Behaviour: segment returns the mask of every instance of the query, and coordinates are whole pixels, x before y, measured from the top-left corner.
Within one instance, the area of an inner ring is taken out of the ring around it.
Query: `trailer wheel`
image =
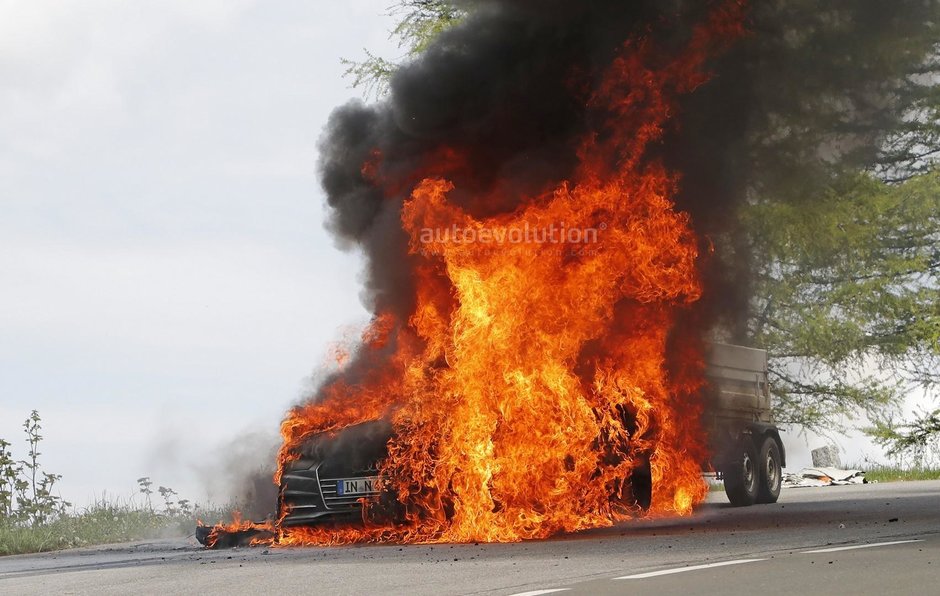
[[[761,476],[756,451],[751,440],[745,439],[740,442],[737,457],[728,466],[724,473],[724,489],[729,500],[733,506],[751,506],[757,501]]]
[[[774,503],[778,500],[781,489],[782,473],[780,449],[775,438],[768,436],[764,441],[759,454],[760,481],[757,499],[757,503]]]

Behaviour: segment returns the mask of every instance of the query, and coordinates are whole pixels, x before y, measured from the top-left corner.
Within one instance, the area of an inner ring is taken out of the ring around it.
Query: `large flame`
[[[742,32],[741,4],[731,1],[715,9],[707,21],[695,28],[684,50],[667,54],[643,37],[626,43],[588,101],[600,124],[577,147],[579,165],[573,178],[541,196],[520,197],[514,213],[477,218],[447,199],[456,189],[446,178],[430,175],[417,184],[402,207],[401,222],[410,239],[410,251],[417,260],[417,307],[407,322],[382,313],[367,331],[361,351],[376,362],[352,383],[340,379],[323,388],[317,401],[292,409],[282,426],[281,470],[309,436],[384,417],[391,419],[395,433],[380,471],[404,513],[404,523],[347,528],[281,528],[281,544],[328,543],[387,539],[410,541],[514,541],[609,524],[642,513],[630,495],[632,472],[648,465],[654,486],[649,514],[688,514],[707,492],[700,465],[707,456],[699,424],[702,363],[695,332],[681,326],[702,291],[697,271],[698,242],[687,215],[676,210],[671,199],[679,180],[647,151],[661,137],[677,107],[675,98],[708,81],[705,60]]]

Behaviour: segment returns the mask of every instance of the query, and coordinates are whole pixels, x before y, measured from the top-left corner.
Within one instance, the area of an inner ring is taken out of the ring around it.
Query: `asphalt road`
[[[143,543],[33,555],[0,558],[0,594],[93,593],[178,593],[223,594],[241,593],[414,594],[695,594],[700,593],[743,594],[940,594],[940,481],[818,488],[785,489],[778,504],[735,509],[725,504],[722,493],[715,493],[692,517],[638,521],[546,541],[492,545],[370,546],[293,549],[267,547],[204,552],[192,539]]]

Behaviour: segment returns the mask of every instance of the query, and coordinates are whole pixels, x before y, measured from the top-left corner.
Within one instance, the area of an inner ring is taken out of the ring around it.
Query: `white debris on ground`
[[[843,469],[832,467],[803,468],[799,473],[784,473],[782,485],[786,488],[815,487],[839,485],[860,484],[866,483],[864,472],[856,469]]]

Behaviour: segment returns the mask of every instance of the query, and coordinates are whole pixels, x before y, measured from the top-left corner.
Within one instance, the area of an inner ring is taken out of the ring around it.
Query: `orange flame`
[[[416,185],[402,209],[402,225],[410,237],[410,251],[418,260],[416,309],[407,322],[382,313],[365,333],[362,354],[379,362],[352,385],[341,379],[325,387],[316,402],[294,408],[282,424],[281,470],[308,437],[386,416],[396,429],[380,471],[404,510],[405,522],[391,526],[281,528],[280,544],[326,544],[362,541],[515,541],[610,524],[641,513],[629,495],[632,473],[648,463],[654,488],[649,514],[688,514],[708,493],[700,468],[707,455],[698,423],[703,364],[694,331],[681,326],[702,290],[697,271],[698,242],[687,214],[675,211],[672,199],[679,177],[647,154],[649,145],[659,140],[677,108],[677,97],[708,81],[705,60],[742,34],[743,8],[739,2],[726,2],[694,30],[685,50],[667,60],[647,38],[626,42],[589,101],[589,107],[605,115],[601,128],[580,142],[576,175],[547,194],[522,199],[515,213],[476,218],[447,199],[455,186],[446,179],[428,175]],[[363,168],[373,176],[378,168],[372,161]]]
[[[271,543],[276,530],[273,524],[268,522],[254,522],[247,520],[243,520],[241,512],[236,510],[232,512],[232,521],[227,524],[218,523],[210,529],[204,543],[207,548],[215,548],[223,536],[243,534],[249,532],[253,532],[259,535],[258,537],[250,537],[242,543],[251,546]],[[199,519],[196,524],[202,528],[207,528]]]

